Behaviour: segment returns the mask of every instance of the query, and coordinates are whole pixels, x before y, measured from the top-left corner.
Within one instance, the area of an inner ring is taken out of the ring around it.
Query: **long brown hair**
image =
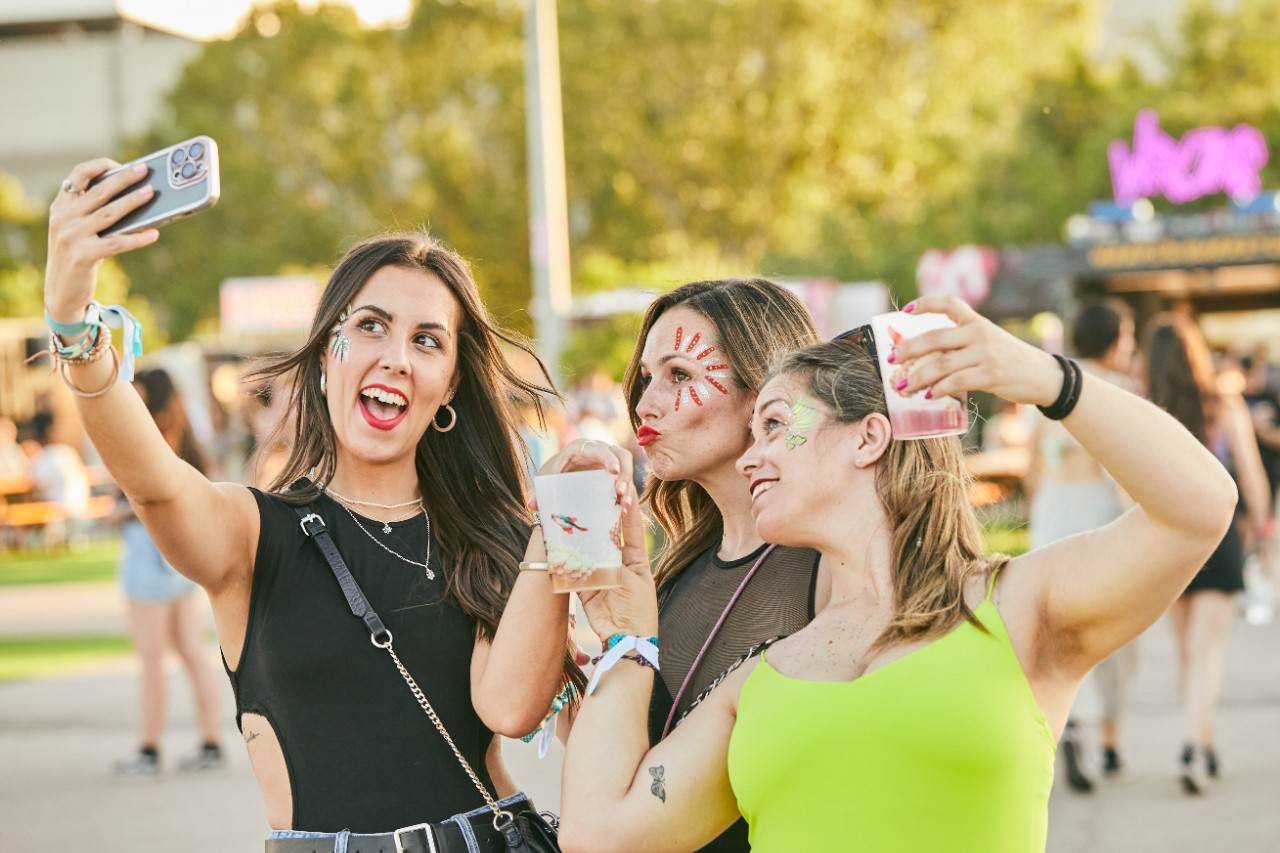
[[[1146,345],[1148,380],[1148,395],[1152,402],[1173,416],[1204,444],[1209,443],[1218,405],[1218,399],[1211,357],[1207,345],[1195,324],[1183,316],[1169,313],[1155,316],[1149,324]]]
[[[135,376],[134,381],[149,412],[166,441],[179,457],[204,475],[209,473],[208,461],[197,440],[178,389],[169,373],[161,368],[150,368],[139,371]]]
[[[876,490],[891,527],[891,566],[895,610],[891,621],[872,647],[881,648],[938,637],[966,621],[985,631],[964,599],[966,583],[975,576],[989,577],[1010,559],[1003,555],[985,556],[980,528],[968,497],[969,476],[965,468],[959,436],[891,442],[876,467]],[[844,340],[810,346],[785,357],[771,374],[795,377],[806,384],[813,396],[824,403],[840,423],[856,423],[874,412],[888,417],[883,387],[874,359],[864,347]]]
[[[458,332],[457,387],[451,402],[459,426],[445,434],[428,429],[419,441],[414,459],[423,500],[431,512],[442,564],[451,568],[445,573],[447,594],[476,624],[480,637],[493,639],[531,531],[523,472],[523,448],[518,439],[514,400],[526,401],[542,417],[542,395],[557,395],[546,369],[526,341],[496,326],[482,302],[467,262],[442,243],[424,232],[391,234],[365,240],[349,250],[336,267],[322,295],[306,342],[295,352],[275,358],[251,373],[246,382],[281,381],[289,394],[289,416],[276,429],[292,433],[290,456],[269,488],[289,503],[304,504],[317,499],[318,484],[328,483],[336,466],[336,437],[319,384],[322,358],[337,318],[375,272],[387,265],[426,272],[438,277],[458,301],[462,314]],[[525,352],[538,366],[546,385],[529,382],[520,376],[503,355],[501,342]],[[583,675],[566,651],[565,676],[584,688]],[[285,491],[302,478],[308,478],[300,489]]]
[[[655,299],[646,310],[637,345],[624,377],[624,391],[633,430],[641,424],[635,410],[645,389],[641,374],[641,353],[651,328],[665,312],[680,305],[700,313],[717,329],[720,352],[731,367],[735,385],[758,394],[772,363],[784,354],[817,340],[817,334],[807,309],[795,295],[779,285],[761,278],[732,278],[688,283]],[[723,532],[723,518],[705,489],[691,480],[665,481],[650,477],[643,497],[671,542],[659,558],[655,581],[662,589],[701,553],[718,544]],[[744,422],[744,444],[749,428]]]

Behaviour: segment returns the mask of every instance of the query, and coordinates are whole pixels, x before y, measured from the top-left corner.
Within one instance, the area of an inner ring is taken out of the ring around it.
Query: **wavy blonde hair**
[[[1010,560],[1004,555],[985,556],[981,530],[967,495],[970,482],[958,437],[891,441],[875,470],[876,489],[891,529],[891,571],[895,614],[872,648],[881,648],[939,637],[966,621],[985,631],[963,598],[966,585],[975,576],[989,578]],[[812,396],[826,405],[839,423],[855,423],[874,413],[888,415],[881,379],[873,356],[861,345],[843,340],[809,346],[782,358],[769,377],[785,376],[804,382]]]

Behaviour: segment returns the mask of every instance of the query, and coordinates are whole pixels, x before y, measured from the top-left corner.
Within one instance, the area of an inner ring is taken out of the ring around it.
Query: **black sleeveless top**
[[[292,828],[305,831],[373,833],[444,818],[485,805],[483,800],[384,652],[372,645],[363,622],[352,615],[336,580],[316,545],[303,534],[292,506],[254,488],[261,519],[244,647],[237,671],[228,671],[236,700],[237,725],[243,713],[262,714],[273,727],[285,756],[293,802]],[[315,504],[352,574],[393,635],[396,652],[422,688],[465,758],[492,790],[484,758],[493,736],[473,710],[470,691],[470,667],[476,624],[444,595],[446,569],[440,564],[434,544],[430,563],[436,577],[428,581],[424,571],[390,555],[364,534],[342,507],[323,494]],[[391,524],[391,534],[382,534],[382,522],[360,518],[365,531],[403,555],[421,561],[426,554],[426,523],[421,516]]]
[[[820,556],[816,550],[777,546],[757,570],[716,635],[683,694],[672,725],[672,729],[711,683],[754,647],[767,640],[792,634],[809,624],[814,616],[816,586]],[[719,617],[743,579],[768,545],[732,562],[719,559],[713,547],[694,560],[660,594],[659,628],[662,667],[654,683],[649,712],[650,745],[658,743],[676,694]],[[733,853],[749,850],[747,823],[741,819],[702,851]]]

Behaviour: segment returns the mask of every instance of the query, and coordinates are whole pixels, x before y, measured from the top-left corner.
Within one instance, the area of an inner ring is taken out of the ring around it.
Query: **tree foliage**
[[[575,290],[642,284],[660,286],[727,272],[885,278],[903,297],[914,291],[914,265],[922,249],[975,241],[998,245],[1057,240],[1066,217],[1109,193],[1105,148],[1110,139],[1128,136],[1136,109],[1155,105],[1172,132],[1205,123],[1251,121],[1280,141],[1279,18],[1264,0],[1243,0],[1233,12],[1194,2],[1166,54],[1167,78],[1147,81],[1130,65],[1099,66],[1091,57],[1099,0],[1005,0],[960,4],[938,0],[559,0],[559,36]],[[528,328],[529,279],[521,2],[421,0],[404,30],[365,30],[344,6],[304,12],[290,2],[259,11],[236,38],[207,45],[173,85],[165,115],[132,147],[135,154],[202,132],[220,141],[223,169],[223,201],[199,220],[167,230],[157,245],[123,260],[136,290],[154,300],[178,338],[215,312],[222,279],[327,264],[350,242],[379,230],[426,225],[472,260],[489,303],[502,318]],[[1274,186],[1280,157],[1267,172]]]

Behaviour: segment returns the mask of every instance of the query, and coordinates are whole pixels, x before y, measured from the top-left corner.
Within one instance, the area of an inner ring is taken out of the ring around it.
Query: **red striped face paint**
[[[730,367],[727,363],[717,361],[709,357],[718,350],[714,345],[698,348],[703,336],[697,331],[686,342],[683,326],[678,326],[675,332],[673,351],[687,356],[697,362],[703,374],[697,379],[681,386],[677,389],[674,400],[674,411],[679,412],[684,401],[689,400],[695,405],[701,407],[711,398],[713,389],[723,395],[729,395]]]

